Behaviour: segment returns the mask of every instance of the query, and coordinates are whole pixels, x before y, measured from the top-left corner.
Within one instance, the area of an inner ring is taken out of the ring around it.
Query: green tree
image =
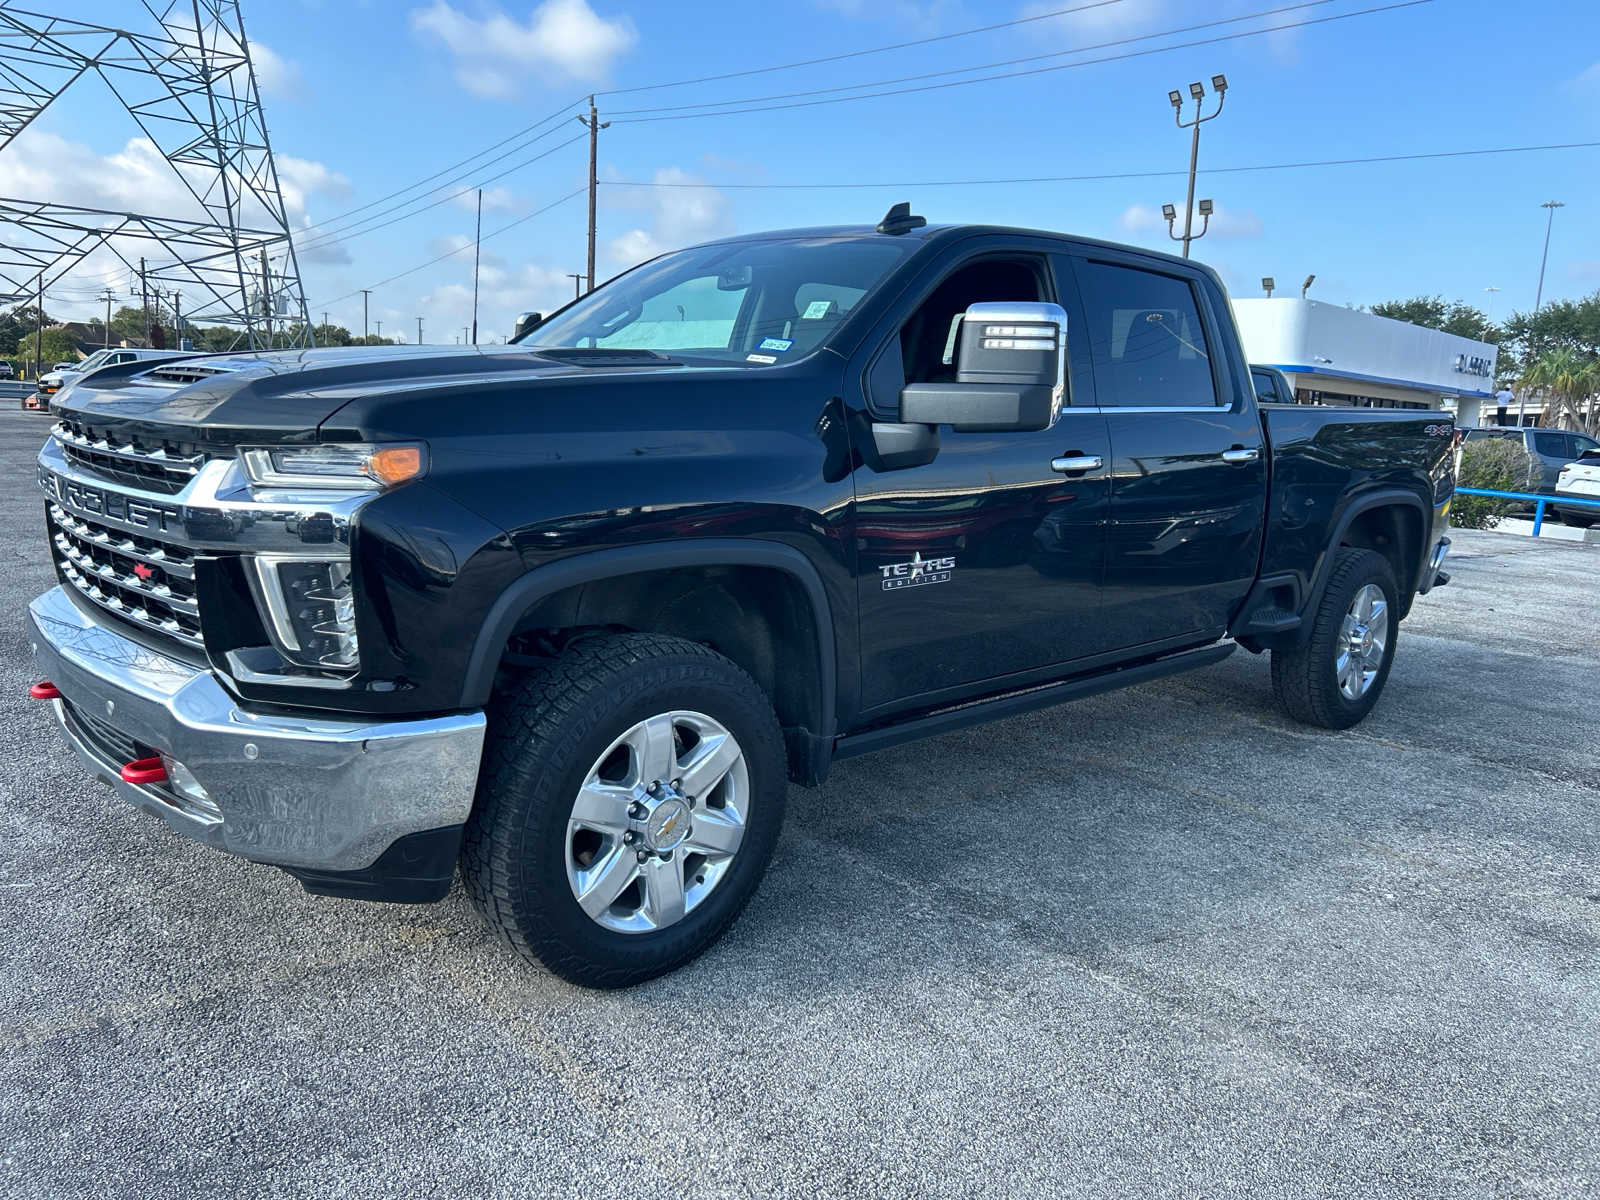
[[[59,361],[76,361],[79,357],[76,345],[65,328],[44,328],[42,335],[41,371],[47,372]],[[32,330],[18,343],[18,354],[28,366],[30,372],[35,358],[36,334]]]
[[[126,340],[136,345],[142,344],[148,336],[143,310],[139,308],[126,306],[117,309],[111,321],[112,342]]]
[[[1459,301],[1445,301],[1441,295],[1424,296],[1401,300],[1389,301],[1373,305],[1369,311],[1377,315],[1484,342],[1498,343],[1503,335],[1481,310]]]
[[[31,305],[20,305],[0,314],[0,355],[16,356],[21,338],[34,332],[40,321],[39,309]],[[46,326],[55,324],[55,320],[45,313],[41,323]]]
[[[1590,358],[1600,358],[1600,289],[1578,301],[1552,301],[1533,313],[1515,312],[1507,319],[1505,327],[1506,339],[1502,356],[1514,376],[1526,373],[1537,359],[1547,351],[1565,349]]]
[[[1531,362],[1521,376],[1520,385],[1542,395],[1546,400],[1544,425],[1572,429],[1592,435],[1600,435],[1600,400],[1595,396],[1600,390],[1600,358],[1569,347],[1559,347],[1545,351]]]

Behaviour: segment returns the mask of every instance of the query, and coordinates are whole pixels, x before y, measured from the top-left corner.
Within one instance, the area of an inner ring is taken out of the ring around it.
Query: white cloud
[[[1597,61],[1568,82],[1568,90],[1579,97],[1600,97],[1600,60]]]
[[[252,38],[249,42],[249,47],[258,89],[263,94],[282,99],[300,100],[305,98],[305,85],[299,66],[291,60],[286,59],[264,43]]]
[[[637,34],[631,20],[624,16],[608,20],[598,15],[585,0],[543,0],[523,23],[499,10],[479,19],[461,12],[445,0],[435,0],[431,6],[411,12],[412,30],[439,43],[454,56],[456,80],[467,90],[481,97],[501,99],[519,96],[530,78],[592,82],[605,78],[613,62],[637,43]]]
[[[604,190],[607,207],[646,213],[646,223],[610,240],[606,248],[607,261],[620,270],[661,253],[731,233],[733,225],[727,197],[722,191],[680,167],[668,167],[655,170],[652,182],[667,186],[649,187],[613,186]]]
[[[854,19],[867,19],[886,22],[921,33],[934,33],[948,23],[948,19],[962,11],[960,0],[813,0],[817,7]]]
[[[525,311],[550,312],[571,300],[574,284],[562,268],[528,263],[510,270],[501,262],[484,260],[479,269],[478,309],[480,342],[503,341],[510,335],[516,315]],[[427,314],[424,332],[426,342],[452,344],[471,323],[473,291],[471,277],[471,254],[463,254],[457,258],[461,280],[441,285],[416,298],[416,311]],[[409,328],[412,341],[416,335],[414,317]]]
[[[1057,35],[1081,42],[1094,42],[1108,36],[1132,34],[1145,31],[1170,13],[1168,0],[1120,0],[1122,1],[1031,22],[1018,28],[1021,34],[1030,39]],[[1036,0],[1026,6],[1019,15],[1024,18],[1041,17],[1072,6],[1057,0]]]
[[[104,156],[87,146],[35,127],[21,133],[0,157],[0,195],[47,198],[84,207],[194,221],[205,221],[207,215],[154,143],[140,136],[129,140],[122,148]],[[293,229],[303,229],[311,223],[310,205],[319,195],[336,201],[349,193],[349,179],[319,162],[279,154],[276,160],[286,214]],[[305,262],[348,262],[348,254],[335,242],[301,255]],[[155,244],[123,239],[121,249],[135,259]],[[242,223],[259,228],[266,225],[265,211],[245,209]],[[211,179],[206,172],[195,167],[184,170],[203,193]],[[83,270],[94,270],[95,263],[85,263]]]
[[[1210,217],[1208,228],[1204,218],[1197,212],[1194,219],[1194,229],[1197,233],[1203,228],[1208,229],[1205,236],[1225,239],[1253,238],[1262,235],[1263,225],[1259,215],[1251,210],[1230,210],[1219,206]],[[1119,216],[1118,224],[1123,231],[1130,234],[1168,233],[1168,224],[1158,208],[1134,203]],[[1174,229],[1181,232],[1183,216],[1181,210]]]

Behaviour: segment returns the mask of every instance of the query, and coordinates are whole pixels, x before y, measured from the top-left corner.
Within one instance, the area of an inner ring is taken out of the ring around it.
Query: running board
[[[1008,716],[1029,712],[1199,668],[1221,661],[1234,652],[1237,643],[1230,641],[1136,665],[973,701],[886,726],[839,737],[834,744],[833,759],[843,759]]]

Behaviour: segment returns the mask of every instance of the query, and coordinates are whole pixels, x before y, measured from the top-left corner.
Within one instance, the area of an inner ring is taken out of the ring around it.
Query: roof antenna
[[[923,216],[911,214],[909,202],[900,202],[892,206],[876,227],[876,231],[883,234],[900,235],[928,224]]]

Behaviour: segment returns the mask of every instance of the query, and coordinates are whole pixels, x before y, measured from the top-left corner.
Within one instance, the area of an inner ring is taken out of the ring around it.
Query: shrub
[[[1456,486],[1503,491],[1526,491],[1537,470],[1532,458],[1519,442],[1499,437],[1468,441],[1463,445]],[[1494,529],[1501,519],[1518,508],[1522,502],[1493,497],[1456,494],[1452,502],[1451,523],[1458,527],[1473,529]]]

